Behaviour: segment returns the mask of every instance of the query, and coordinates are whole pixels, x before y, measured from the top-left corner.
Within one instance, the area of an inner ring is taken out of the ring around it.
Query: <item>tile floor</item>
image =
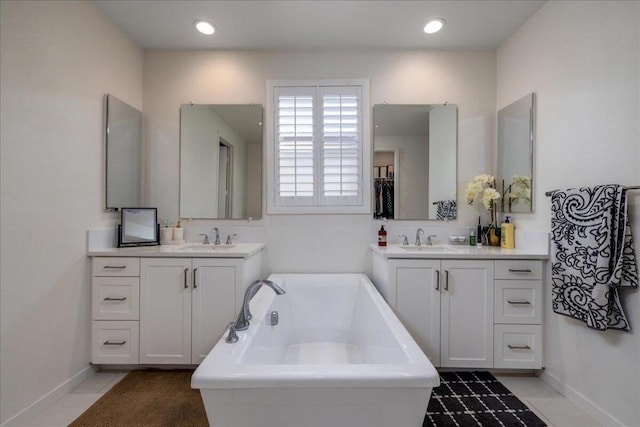
[[[526,404],[550,427],[583,427],[600,426],[600,424],[580,408],[561,395],[540,379],[532,375],[496,374],[497,378],[519,398]],[[126,375],[126,372],[106,371],[100,371],[47,408],[27,421],[24,427],[65,427],[74,420]]]

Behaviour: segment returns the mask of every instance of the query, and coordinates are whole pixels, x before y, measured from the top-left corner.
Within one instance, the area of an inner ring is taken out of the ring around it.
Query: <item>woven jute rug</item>
[[[159,426],[209,427],[203,403],[198,390],[191,389],[190,382],[193,370],[158,370],[148,370],[132,371],[72,423],[69,427]]]

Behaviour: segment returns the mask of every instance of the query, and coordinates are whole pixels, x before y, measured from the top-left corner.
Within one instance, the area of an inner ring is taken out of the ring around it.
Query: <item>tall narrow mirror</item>
[[[374,218],[380,218],[410,220],[455,220],[457,216],[457,106],[448,104],[444,105],[394,105],[384,104],[374,106],[374,207]]]
[[[142,115],[140,111],[111,95],[105,95],[106,133],[106,187],[105,191],[106,201],[106,209],[115,210],[125,207],[140,206],[141,200]]]
[[[533,212],[532,188],[533,184],[533,158],[534,136],[535,102],[535,95],[531,93],[498,111],[498,134],[496,179],[502,198],[502,212],[509,213],[528,213]]]
[[[262,120],[263,111],[261,105],[189,105],[181,105],[180,120],[180,217],[199,219],[229,219],[260,218],[262,206]]]

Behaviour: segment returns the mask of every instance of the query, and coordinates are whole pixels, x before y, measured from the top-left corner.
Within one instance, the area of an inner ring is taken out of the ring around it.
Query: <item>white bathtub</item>
[[[439,385],[439,377],[436,370],[365,275],[353,274],[279,274],[268,277],[287,291],[280,297],[264,285],[250,304],[253,317],[249,330],[238,333],[240,341],[229,345],[222,337],[193,375],[191,385],[200,390],[211,427],[418,427],[422,425],[432,388]],[[275,326],[268,325],[271,311],[278,311],[280,322]]]

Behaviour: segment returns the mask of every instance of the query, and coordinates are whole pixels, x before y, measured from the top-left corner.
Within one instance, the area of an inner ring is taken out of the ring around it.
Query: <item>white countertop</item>
[[[197,243],[187,243],[180,245],[169,245],[147,246],[120,248],[102,248],[88,251],[86,255],[96,257],[100,256],[117,257],[186,257],[190,258],[203,257],[230,258],[247,258],[264,249],[265,245],[261,243],[239,243],[231,245],[205,245]]]
[[[480,247],[465,245],[438,245],[417,247],[413,245],[405,246],[395,244],[384,247],[380,247],[376,244],[370,244],[370,247],[373,252],[385,258],[422,259],[549,259],[548,251],[519,249],[503,249],[499,247],[487,246]]]

